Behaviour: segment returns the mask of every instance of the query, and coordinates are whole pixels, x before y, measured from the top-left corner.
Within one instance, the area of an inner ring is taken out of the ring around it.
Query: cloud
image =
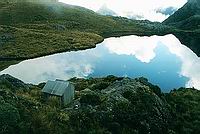
[[[171,15],[178,10],[176,9],[178,8],[172,7],[167,7],[169,8],[165,8],[156,10],[156,13],[161,13],[165,15]]]
[[[162,13],[158,13],[157,10],[160,9],[165,9],[171,7],[176,8],[176,9],[181,7],[188,1],[186,0],[94,0],[61,0],[59,1],[64,2],[70,4],[82,6],[90,9],[94,11],[96,11],[100,9],[104,4],[107,5],[108,8],[113,11],[119,16],[135,18],[139,18],[136,16],[140,16],[139,19],[147,19],[151,21],[159,21],[161,22],[167,18],[169,16]],[[142,16],[143,18],[140,17]]]
[[[97,12],[98,13],[102,15],[116,16],[117,14],[113,11],[108,8],[107,5],[104,4]]]
[[[137,14],[132,13],[134,12],[127,12],[125,13],[127,18],[136,20],[140,20],[144,19],[144,16]]]

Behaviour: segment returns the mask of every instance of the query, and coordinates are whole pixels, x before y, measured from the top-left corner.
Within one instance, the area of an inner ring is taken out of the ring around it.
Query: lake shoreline
[[[44,81],[48,80],[61,79],[69,79],[75,77],[83,78],[92,77],[100,77],[109,75],[113,75],[121,77],[126,76],[133,78],[143,76],[149,79],[153,83],[157,84],[163,89],[171,89],[180,87],[184,87],[189,81],[193,79],[192,69],[194,70],[198,70],[197,66],[190,67],[191,69],[187,70],[188,74],[181,73],[181,68],[197,58],[193,52],[187,49],[174,35],[170,34],[165,36],[158,36],[144,37],[132,35],[133,36],[126,36],[119,38],[109,38],[105,40],[94,48],[80,51],[75,51],[59,53],[48,56],[27,60],[19,63],[20,64],[13,65],[1,71],[0,74],[9,74],[26,82],[31,83],[37,84]],[[183,53],[187,55],[193,55],[191,58],[185,61],[185,57]],[[166,78],[171,85],[166,84],[165,82]],[[177,53],[172,50],[182,50]],[[25,73],[27,76],[20,75]],[[6,64],[6,60],[5,62],[2,64]],[[1,66],[4,68],[6,66]]]
[[[163,36],[168,34],[170,33],[163,33],[165,34],[159,33],[161,34],[156,33],[158,34],[152,32],[146,33],[128,33],[124,32],[126,33],[115,33],[111,36],[108,36],[107,33],[104,33],[104,36],[102,36],[103,39],[102,40],[90,45],[88,44],[90,46],[83,47],[85,46],[82,46],[78,48],[65,49],[52,52],[48,52],[44,54],[34,56],[30,57],[0,57],[0,61],[11,61],[15,60],[20,61],[32,59],[41,57],[48,56],[55,54],[66,52],[78,51],[90,49],[97,47],[95,46],[101,43],[106,39],[114,37],[120,37],[132,35],[142,36],[140,37],[146,36],[148,37],[156,35],[161,36]]]
[[[96,42],[96,43],[90,45],[84,46],[82,46],[78,48],[73,48],[69,49],[64,48],[64,49],[58,51],[50,52],[42,54],[36,56],[26,57],[0,57],[0,62],[2,65],[0,67],[0,71],[1,71],[7,68],[11,65],[15,64],[14,63],[18,63],[22,61],[32,59],[48,56],[55,54],[63,53],[65,52],[69,52],[85,50],[94,48],[99,44],[101,43],[106,39],[114,37],[120,37],[132,35],[142,36],[140,37],[146,36],[148,37],[156,35],[159,36],[163,36],[168,34],[172,34],[175,35],[183,32],[187,34],[190,33],[197,33],[192,31],[174,30],[176,31],[172,30],[174,31],[163,32],[157,33],[159,32],[146,32],[148,33],[140,32],[129,32],[119,33],[121,32],[112,33],[112,36],[111,33],[103,33],[100,35],[102,38],[101,40]],[[10,62],[14,64],[7,64],[9,63],[5,64],[5,62]]]
[[[111,36],[107,36],[105,32],[103,37],[102,35],[101,38],[102,36],[102,40],[98,41],[94,44],[92,44],[88,46],[84,47],[85,46],[81,46],[80,48],[73,49],[75,48],[67,49],[60,50],[58,51],[50,52],[43,54],[35,56],[29,57],[0,57],[0,62],[6,62],[6,61],[10,62],[14,61],[18,61],[18,63],[22,61],[27,60],[43,57],[48,56],[55,54],[57,54],[65,52],[69,52],[78,51],[90,49],[94,48],[99,44],[101,43],[106,39],[114,37],[120,37],[132,35],[137,35],[142,37],[143,36],[149,36],[147,37],[155,35],[163,36],[161,35],[167,35],[167,33],[163,34],[147,33],[146,34],[142,33],[121,33],[123,34],[119,33],[116,33]],[[1,71],[7,68],[3,67],[2,69],[0,66],[0,71]]]
[[[153,35],[158,36],[164,36],[168,34],[172,34],[174,35],[179,34],[183,32],[187,34],[192,33],[190,34],[195,33],[197,32],[189,31],[177,30],[179,31],[167,32],[159,32],[161,33],[155,32],[148,32],[144,33],[140,32],[120,32],[119,33],[117,32],[111,34],[113,35],[110,35],[111,33],[103,33],[98,36],[101,36],[102,38],[102,40],[98,41],[93,44],[86,44],[89,46],[81,46],[76,48],[72,48],[68,49],[64,48],[64,49],[51,52],[49,52],[42,54],[34,56],[26,57],[0,57],[0,62],[3,61],[20,61],[32,59],[38,58],[46,56],[49,56],[55,54],[66,52],[78,51],[90,49],[97,47],[95,46],[101,43],[106,39],[115,37],[119,37],[119,38],[121,37],[134,35],[142,37],[147,36],[145,37],[155,36]]]

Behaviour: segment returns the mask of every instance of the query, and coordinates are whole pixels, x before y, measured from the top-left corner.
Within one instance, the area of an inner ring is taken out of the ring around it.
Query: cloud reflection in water
[[[158,36],[146,37],[130,36],[118,38],[117,41],[115,38],[111,38],[105,41],[105,45],[109,50],[111,53],[115,53],[121,55],[125,54],[126,55],[130,55],[134,56],[139,60],[142,62],[146,63],[150,63],[155,57],[157,53],[154,52],[156,48],[160,43],[166,46],[172,54],[174,54],[178,57],[179,57],[182,63],[180,72],[178,73],[182,76],[189,78],[189,80],[186,84],[185,86],[188,87],[194,87],[200,89],[200,58],[188,48],[180,43],[180,41],[173,35],[168,35],[164,36]]]
[[[135,36],[129,36],[117,38],[109,38],[95,48],[94,49],[86,50],[75,52],[69,52],[33,59],[24,61],[16,65],[13,65],[6,69],[0,72],[0,74],[8,73],[26,82],[33,83],[37,83],[49,80],[62,79],[69,79],[73,77],[103,76],[101,74],[107,75],[111,74],[124,76],[135,77],[143,76],[147,77],[152,81],[164,88],[176,88],[181,86],[194,87],[200,89],[200,58],[195,55],[190,49],[180,43],[180,42],[175,36],[171,35],[164,36],[141,37]],[[167,86],[162,85],[161,79]],[[169,83],[165,83],[168,79]],[[174,86],[171,82],[175,82]],[[186,82],[186,78],[188,79]]]

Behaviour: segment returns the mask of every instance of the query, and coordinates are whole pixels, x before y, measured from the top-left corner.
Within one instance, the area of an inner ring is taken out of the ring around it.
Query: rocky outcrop
[[[81,105],[78,109],[78,111],[87,111],[93,115],[94,115],[96,119],[102,122],[106,122],[105,127],[115,126],[116,124],[120,128],[126,126],[139,133],[160,133],[164,134],[169,132],[169,123],[171,116],[169,111],[169,107],[166,101],[154,93],[153,87],[146,79],[142,78],[135,79],[127,78],[123,78],[125,79],[115,81],[117,82],[112,83],[106,88],[100,91],[92,91],[88,89],[80,92],[84,91],[84,95],[79,97],[81,101]],[[121,133],[121,130],[109,130],[113,133]],[[99,103],[93,103],[97,101]],[[92,118],[94,117],[89,117]]]
[[[78,78],[71,79],[76,86],[76,96],[74,102],[65,108],[56,107],[56,101],[52,100],[48,103],[44,103],[41,97],[41,90],[43,84],[36,86],[32,85],[33,87],[9,75],[2,75],[0,78],[0,133],[4,134],[11,133],[28,133],[32,132],[33,134],[46,132],[47,133],[52,133],[57,134],[68,133],[73,134],[82,133],[87,134],[85,133],[129,134],[177,134],[182,133],[195,134],[200,132],[199,127],[199,113],[200,107],[199,100],[200,92],[195,89],[188,89],[182,88],[165,94],[160,92],[160,88],[150,83],[144,78],[130,79],[132,78],[121,78],[110,76],[103,78],[78,79]],[[22,89],[19,91],[13,93],[13,89]],[[30,90],[26,90],[26,86],[30,87]]]
[[[13,77],[12,76],[7,74],[4,74],[0,76],[0,89],[5,89],[5,88],[13,91],[14,93],[16,90],[20,90],[20,89],[24,90],[28,90],[29,88],[29,86],[22,81]]]
[[[121,120],[128,120],[126,116],[120,114],[122,114],[122,113],[127,114],[131,114],[128,118],[132,118],[131,119],[130,121],[134,124],[138,124],[137,126],[140,128],[144,127],[146,133],[167,133],[168,122],[170,120],[171,116],[169,112],[168,105],[165,100],[163,100],[154,93],[152,89],[150,89],[150,87],[145,85],[137,80],[135,79],[125,78],[121,81],[117,81],[101,92],[107,96],[107,100],[104,105],[105,106],[114,114],[116,120],[120,121],[120,116],[124,116],[124,119],[121,118]],[[120,107],[125,109],[127,108],[129,109],[127,113],[121,109],[122,110],[120,113]],[[144,131],[136,128],[135,128],[136,129],[140,132]],[[133,127],[135,126],[130,126]]]

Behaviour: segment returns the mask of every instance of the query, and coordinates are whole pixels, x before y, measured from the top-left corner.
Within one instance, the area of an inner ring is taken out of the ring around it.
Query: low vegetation
[[[24,84],[23,82],[8,75],[1,75],[0,80],[0,133],[4,134],[8,133],[10,134],[14,133],[23,134],[27,133],[38,134],[42,133],[53,134],[76,134],[80,133],[85,134],[91,133],[92,134],[144,134],[148,133],[165,134],[198,134],[200,131],[199,127],[200,118],[199,114],[200,108],[199,99],[200,101],[200,92],[195,89],[188,89],[182,88],[174,90],[169,93],[162,93],[159,87],[156,86],[149,83],[147,79],[143,78],[132,79],[128,78],[119,78],[114,76],[110,76],[103,78],[96,78],[84,79],[74,78],[70,80],[75,84],[76,96],[74,101],[70,104],[64,107],[60,107],[57,99],[53,97],[46,101],[42,98],[41,90],[45,83],[37,85]]]
[[[195,89],[191,89],[179,88],[181,89],[171,91],[168,95],[167,93],[165,97],[172,109],[173,120],[172,125],[173,129],[177,131],[175,132],[182,134],[186,134],[190,133],[192,134],[196,134],[200,133],[200,128],[199,130],[200,122],[200,91],[199,91]]]
[[[102,41],[103,39],[102,37],[96,34],[74,31],[57,32],[53,31],[37,30],[28,30],[23,28],[7,27],[2,27],[2,29],[4,30],[0,31],[2,40],[0,52],[1,57],[0,57],[2,60],[11,59],[18,59],[18,60],[36,57],[54,53],[57,52],[70,51],[75,50],[79,50],[88,48],[95,47],[95,44]]]
[[[62,3],[56,2],[41,3],[35,2],[13,2],[11,0],[8,2],[2,1],[0,5],[0,60],[19,60],[32,58],[50,54],[55,53],[67,51],[78,50],[95,47],[96,44],[102,42],[104,38],[114,36],[128,35],[132,34],[141,35],[165,34],[169,33],[173,31],[170,27],[164,26],[160,24],[159,29],[156,23],[148,22],[140,22],[134,20],[130,20],[126,18],[119,17],[103,16],[96,13],[90,10],[80,7],[68,5]]]

